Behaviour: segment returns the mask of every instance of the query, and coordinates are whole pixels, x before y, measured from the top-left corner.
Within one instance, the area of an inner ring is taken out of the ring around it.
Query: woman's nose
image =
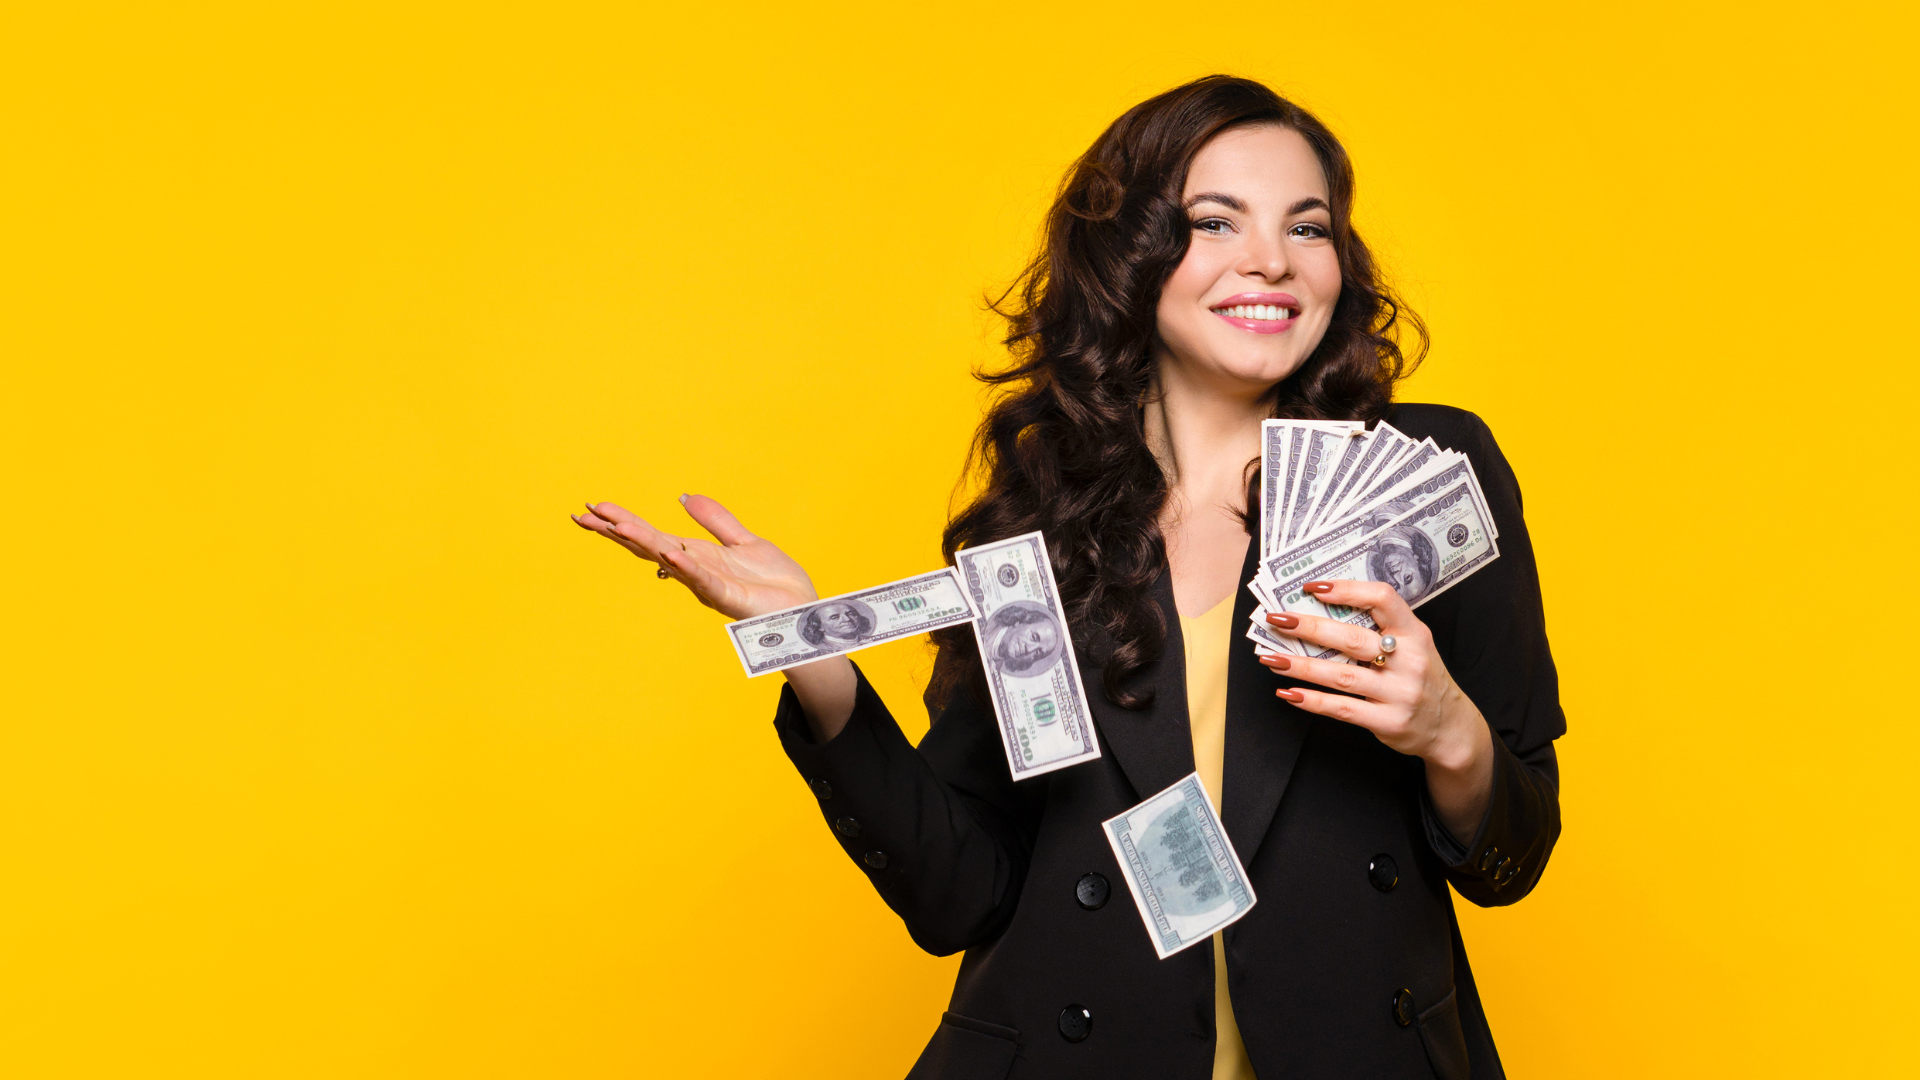
[[[1255,276],[1276,282],[1290,275],[1290,263],[1284,238],[1256,233],[1250,236],[1239,271],[1246,276]]]

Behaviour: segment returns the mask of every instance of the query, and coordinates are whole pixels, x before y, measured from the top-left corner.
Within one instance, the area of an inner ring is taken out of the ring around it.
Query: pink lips
[[[1210,310],[1224,321],[1240,329],[1259,334],[1276,334],[1286,332],[1297,322],[1300,305],[1297,299],[1286,293],[1241,293],[1210,306]],[[1257,320],[1227,316],[1219,310],[1244,305],[1267,305],[1287,308],[1296,313],[1293,317],[1277,320]]]

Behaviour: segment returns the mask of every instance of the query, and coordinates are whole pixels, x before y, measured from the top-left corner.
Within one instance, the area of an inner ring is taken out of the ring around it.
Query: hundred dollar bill
[[[1334,471],[1347,445],[1353,442],[1356,435],[1364,434],[1364,426],[1356,423],[1336,430],[1310,429],[1304,437],[1302,451],[1298,465],[1299,473],[1292,485],[1292,501],[1285,509],[1280,523],[1276,524],[1276,544],[1291,542],[1301,536],[1306,525],[1309,512],[1325,493]]]
[[[862,590],[727,624],[729,636],[749,678],[974,619],[976,613],[954,570],[948,568],[874,588]]]
[[[1303,538],[1312,536],[1329,519],[1329,514],[1341,505],[1343,494],[1360,478],[1366,476],[1388,448],[1411,441],[1385,421],[1380,421],[1374,429],[1357,431],[1347,442],[1319,501],[1311,510],[1304,527],[1296,531],[1296,536]]]
[[[1101,756],[1064,612],[1041,533],[1035,532],[987,545],[962,549],[956,555],[956,566],[977,616],[974,628],[1012,776],[1017,781]]]
[[[1308,433],[1316,431],[1341,434],[1364,429],[1364,423],[1356,421],[1325,421],[1269,420],[1262,423],[1261,537],[1262,551],[1271,547],[1294,497],[1294,483],[1299,474],[1302,454],[1306,448]]]
[[[1327,606],[1301,590],[1301,586],[1312,580],[1360,580],[1388,582],[1413,609],[1422,606],[1500,555],[1493,530],[1472,490],[1475,483],[1470,473],[1450,488],[1370,533],[1358,543],[1273,586],[1263,600],[1275,610],[1319,615],[1372,629],[1376,625],[1367,611],[1337,605]],[[1323,651],[1313,654],[1330,658],[1340,654]]]
[[[1368,453],[1368,460],[1357,466],[1341,481],[1338,489],[1330,493],[1330,502],[1315,515],[1320,526],[1339,520],[1341,513],[1352,506],[1354,497],[1360,492],[1370,488],[1374,479],[1391,469],[1394,462],[1400,460],[1410,449],[1417,448],[1417,442],[1382,422],[1376,432],[1377,453]]]
[[[1196,772],[1102,825],[1160,960],[1208,939],[1214,933],[1238,920],[1257,902],[1243,868]]]
[[[1465,479],[1470,492],[1481,505],[1481,519],[1488,519],[1470,463],[1461,455],[1449,455],[1450,459],[1434,461],[1430,468],[1409,478],[1408,483],[1310,539],[1279,550],[1259,562],[1257,579],[1270,589],[1286,579],[1309,573],[1313,568],[1334,559],[1394,519],[1440,495]],[[1261,598],[1270,608],[1273,604],[1271,593]]]

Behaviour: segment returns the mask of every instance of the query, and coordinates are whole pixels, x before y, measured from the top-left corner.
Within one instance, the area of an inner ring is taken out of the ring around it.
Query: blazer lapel
[[[1103,752],[1113,755],[1141,801],[1166,788],[1194,770],[1185,681],[1184,645],[1168,573],[1163,570],[1150,591],[1150,600],[1159,606],[1168,630],[1161,658],[1138,672],[1130,682],[1133,689],[1153,688],[1153,702],[1143,710],[1127,710],[1113,704],[1104,695],[1099,664],[1083,666],[1089,702],[1102,739]],[[1107,650],[1096,651],[1103,665]]]
[[[1238,590],[1233,623],[1235,639],[1229,662],[1222,806],[1222,821],[1239,857],[1250,866],[1287,786],[1309,727],[1309,715],[1274,696],[1282,684],[1276,674],[1257,662],[1254,644],[1241,636],[1259,600],[1246,588]],[[1251,580],[1257,566],[1258,544],[1251,544],[1241,581]]]

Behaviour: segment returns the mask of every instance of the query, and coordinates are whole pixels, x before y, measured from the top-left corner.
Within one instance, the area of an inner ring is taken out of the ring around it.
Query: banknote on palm
[[[1203,941],[1248,913],[1256,899],[1244,869],[1196,772],[1102,824],[1103,829],[1160,960]]]
[[[873,588],[853,592],[730,623],[725,626],[736,653],[750,678],[973,620],[977,613],[953,568],[947,568]]]

